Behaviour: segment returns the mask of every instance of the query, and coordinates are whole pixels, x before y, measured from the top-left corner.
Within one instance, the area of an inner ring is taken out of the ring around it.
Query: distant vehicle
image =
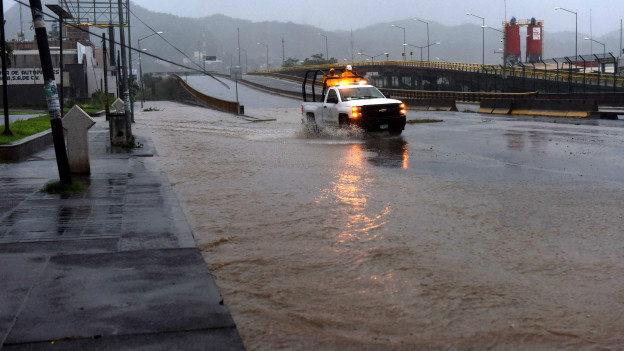
[[[388,131],[390,135],[400,135],[406,126],[406,113],[405,104],[398,100],[386,98],[376,87],[368,84],[364,78],[358,75],[342,76],[329,76],[327,72],[319,70],[307,71],[302,86],[303,99],[302,108],[302,123],[312,130],[316,131],[328,127],[335,127],[340,128],[355,125],[366,131]],[[316,86],[322,87],[321,95],[317,96]],[[308,91],[308,82],[312,80],[310,93]],[[318,82],[319,75],[323,77],[323,82]]]

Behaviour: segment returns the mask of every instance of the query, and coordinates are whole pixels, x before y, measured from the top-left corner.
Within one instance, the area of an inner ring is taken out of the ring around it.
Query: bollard
[[[110,112],[110,140],[112,145],[123,145],[127,144],[126,128],[125,117],[125,112]]]
[[[75,105],[65,116],[62,120],[63,127],[67,133],[67,150],[70,169],[72,173],[83,174],[90,174],[90,169],[88,139],[88,130],[96,123],[87,113],[82,110],[79,106]]]

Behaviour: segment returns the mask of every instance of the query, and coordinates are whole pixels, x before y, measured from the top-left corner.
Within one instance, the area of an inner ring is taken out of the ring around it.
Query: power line
[[[183,55],[201,69],[203,70],[202,66],[194,62],[194,60],[189,57],[183,52],[174,45],[171,43],[164,37],[160,34],[153,28],[146,23],[140,18],[131,10],[129,10],[132,15],[144,25],[154,33],[158,35],[159,37],[176,50]]]
[[[201,73],[211,77],[220,83],[227,88],[230,89],[228,85],[217,78],[211,74],[204,70],[198,65],[201,69],[198,69],[184,65],[156,55],[146,52],[142,52],[142,55],[146,55],[181,68],[187,69],[191,71]],[[73,24],[68,24],[67,25],[72,27],[80,31],[88,33],[98,38],[103,39],[103,36],[99,34],[93,33],[78,26]],[[124,48],[138,52],[140,51],[132,46],[126,45],[122,45],[118,42],[113,39],[112,42]],[[57,17],[43,11],[42,12],[43,15],[56,20]],[[19,0],[14,1],[18,3],[29,8],[30,10],[30,5],[23,2]],[[178,51],[188,58],[188,56],[176,48]],[[135,16],[136,18],[144,24],[139,18]]]

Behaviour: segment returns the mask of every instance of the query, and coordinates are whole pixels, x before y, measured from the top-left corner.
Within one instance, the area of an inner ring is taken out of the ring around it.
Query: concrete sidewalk
[[[96,125],[89,131],[91,175],[82,179],[89,187],[82,196],[65,198],[38,192],[46,183],[58,180],[58,172],[53,148],[33,155],[27,162],[0,164],[0,339],[3,350],[245,350],[235,324],[195,243],[189,226],[166,176],[158,172],[152,157],[155,152],[147,131],[136,128],[133,132],[143,147],[129,152],[110,149],[108,123],[104,117],[96,117]]]

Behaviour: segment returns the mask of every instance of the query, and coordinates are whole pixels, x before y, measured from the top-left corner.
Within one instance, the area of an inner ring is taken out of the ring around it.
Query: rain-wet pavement
[[[161,166],[175,181],[174,189],[193,220],[194,233],[248,349],[386,349],[519,349],[622,349],[624,260],[622,249],[621,203],[624,199],[624,125],[622,121],[497,116],[456,112],[408,111],[408,119],[440,119],[440,123],[409,124],[401,137],[333,131],[313,136],[301,129],[300,101],[267,95],[238,87],[241,100],[249,114],[274,121],[254,123],[214,111],[196,109],[186,114],[183,107],[154,105],[165,111],[142,115],[136,122],[152,126]],[[190,83],[208,94],[212,81]]]
[[[132,131],[143,147],[129,152],[109,146],[108,122],[103,117],[97,117],[95,126],[89,131],[91,176],[75,177],[89,186],[84,194],[72,196],[53,195],[39,191],[48,183],[59,179],[53,148],[35,154],[22,163],[0,163],[0,302],[0,349],[7,350],[79,349],[84,350],[173,350],[240,350],[244,348],[232,318],[196,245],[189,225],[166,176],[156,170],[152,157],[156,153],[148,133],[138,126]]]

